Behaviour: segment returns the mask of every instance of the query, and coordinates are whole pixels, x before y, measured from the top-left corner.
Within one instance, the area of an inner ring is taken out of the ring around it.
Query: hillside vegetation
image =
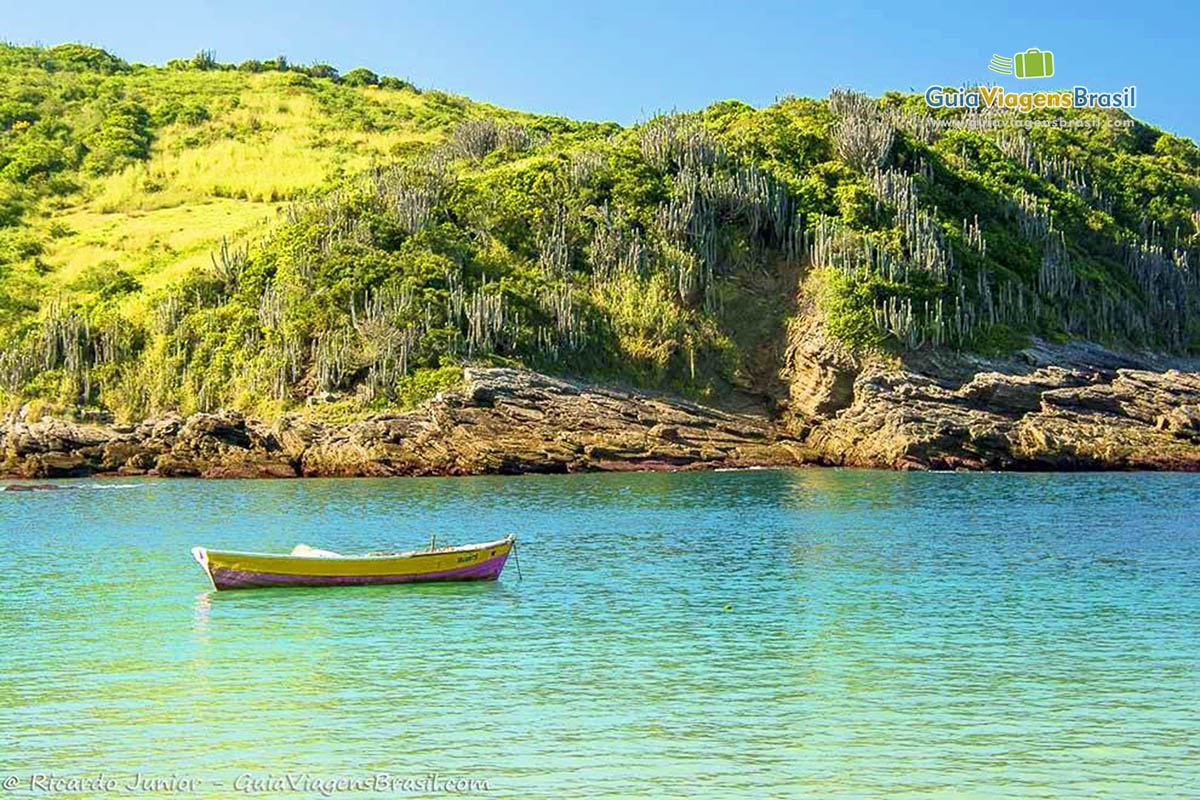
[[[861,352],[946,348],[987,351],[1019,347],[1033,335],[1177,352],[1199,349],[1197,263],[1200,250],[1200,151],[1193,142],[1143,125],[978,130],[938,125],[964,111],[927,112],[921,97],[836,92],[827,100],[789,98],[763,110],[730,100],[696,113],[664,115],[631,129],[507,111],[358,69],[341,75],[325,64],[298,68],[281,59],[224,66],[205,53],[164,67],[130,65],[98,49],[67,45],[48,49],[0,47],[0,404],[34,402],[49,410],[107,409],[122,417],[233,406],[267,416],[319,399],[330,416],[412,405],[455,382],[465,362],[508,363],[715,398],[736,389],[764,390],[776,379],[788,322],[814,304],[831,335]],[[1085,120],[1101,113],[1054,112],[1027,115]]]

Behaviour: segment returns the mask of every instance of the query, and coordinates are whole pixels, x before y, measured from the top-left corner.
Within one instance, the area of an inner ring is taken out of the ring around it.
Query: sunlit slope
[[[72,45],[0,51],[0,406],[34,405],[63,413],[90,407],[133,418],[160,411],[234,407],[269,416],[294,408],[331,408],[343,416],[412,405],[453,382],[467,363],[502,363],[779,410],[787,404],[786,355],[811,333],[860,357],[896,360],[927,350],[990,353],[1020,349],[1037,337],[1174,353],[1200,351],[1200,147],[1111,109],[1012,111],[931,110],[922,97],[891,92],[878,99],[840,90],[823,99],[789,97],[762,109],[732,99],[629,127],[507,111],[367,72],[272,62],[221,66],[205,54],[163,67],[131,66],[102,51]]]
[[[10,174],[4,190],[20,224],[3,230],[7,280],[41,293],[71,297],[105,281],[106,273],[121,269],[148,291],[162,288],[194,268],[204,266],[223,239],[255,238],[266,232],[286,204],[335,185],[340,179],[440,141],[457,120],[473,114],[505,114],[442,92],[420,92],[404,83],[354,85],[296,72],[197,69],[189,62],[170,68],[128,66],[83,47],[66,52],[0,48],[0,83],[4,94],[1,160]],[[147,143],[143,154],[130,147],[106,166],[91,158],[110,115],[130,105],[147,116],[138,135]],[[142,292],[128,299],[136,305],[148,296]],[[23,156],[34,162],[18,169]]]

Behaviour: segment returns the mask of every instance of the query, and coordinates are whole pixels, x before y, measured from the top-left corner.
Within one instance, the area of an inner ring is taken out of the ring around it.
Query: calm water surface
[[[242,482],[141,481],[73,482],[71,491],[0,495],[0,774],[196,776],[202,792],[235,797],[237,777],[306,773],[317,777],[440,776],[485,779],[495,797],[792,796],[1162,797],[1200,795],[1200,477],[1180,475],[909,474],[815,470],[447,479]],[[280,552],[299,542],[347,551],[422,545],[431,533],[456,544],[518,533],[522,581],[512,559],[499,583],[214,593],[187,551],[193,545]]]

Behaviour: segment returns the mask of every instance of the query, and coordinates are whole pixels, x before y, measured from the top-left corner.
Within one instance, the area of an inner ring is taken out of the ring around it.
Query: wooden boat
[[[192,548],[193,557],[201,564],[216,590],[290,586],[337,586],[447,581],[488,581],[497,579],[515,545],[515,537],[511,535],[504,539],[478,544],[398,552],[381,552],[362,555],[344,555],[299,545],[288,555],[212,550],[201,547]]]

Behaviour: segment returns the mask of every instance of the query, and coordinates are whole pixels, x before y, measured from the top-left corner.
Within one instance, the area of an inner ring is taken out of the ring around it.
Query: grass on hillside
[[[206,263],[223,238],[261,238],[288,203],[325,190],[371,166],[437,143],[464,114],[495,112],[450,95],[368,86],[345,86],[295,73],[170,69],[139,67],[109,75],[37,67],[46,51],[8,47],[0,58],[0,91],[10,107],[43,111],[42,123],[55,116],[70,129],[73,142],[86,143],[102,123],[102,114],[116,102],[137,102],[156,113],[184,109],[183,119],[154,127],[147,154],[105,174],[87,175],[83,169],[67,170],[60,186],[35,186],[41,174],[27,183],[20,225],[0,233],[0,247],[7,245],[6,273],[50,296],[73,297],[80,274],[115,264],[138,277],[147,289],[158,289]],[[33,129],[10,121],[1,152],[19,151]]]
[[[322,413],[344,416],[410,405],[456,379],[464,362],[512,363],[714,398],[739,390],[775,395],[784,340],[803,285],[821,307],[828,332],[851,348],[903,351],[941,346],[988,352],[1019,347],[1035,335],[1177,351],[1200,349],[1200,151],[1193,142],[1145,126],[982,130],[939,128],[918,97],[837,92],[826,101],[790,97],[764,110],[728,100],[697,113],[658,117],[634,129],[509,112],[355,71],[342,78],[325,65],[227,68],[202,57],[167,68],[132,67],[89,48],[0,49],[0,223],[0,403],[37,402],[66,409],[100,404],[130,418],[167,408],[185,411],[228,405],[271,416],[316,396],[334,399]],[[1046,111],[1035,118],[1088,119],[1103,113]]]

